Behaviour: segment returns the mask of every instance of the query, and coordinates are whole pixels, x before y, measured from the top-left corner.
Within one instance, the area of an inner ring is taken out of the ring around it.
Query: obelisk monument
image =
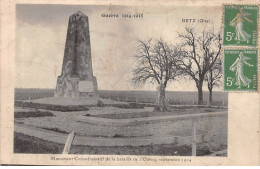
[[[57,79],[57,83],[55,91],[55,97],[98,97],[97,89],[98,91],[97,85],[97,81],[95,76],[93,76],[92,64],[91,51],[88,17],[80,11],[75,12],[77,13],[72,14],[69,18],[69,20],[65,48],[61,75]]]

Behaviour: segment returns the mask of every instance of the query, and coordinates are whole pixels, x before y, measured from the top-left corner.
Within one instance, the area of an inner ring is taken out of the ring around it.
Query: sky
[[[221,24],[222,10],[221,6],[205,7],[187,7],[129,6],[117,6],[69,5],[25,5],[19,4],[16,7],[16,79],[15,87],[24,88],[55,88],[56,84],[57,78],[61,73],[67,30],[69,16],[79,10],[88,16],[89,20],[91,49],[93,70],[94,76],[97,76],[98,88],[101,90],[155,90],[157,85],[147,84],[143,87],[135,88],[131,83],[132,71],[137,64],[134,58],[139,39],[144,40],[151,38],[157,39],[162,38],[168,42],[173,44],[178,43],[177,32],[184,32],[185,25],[195,27],[198,31],[202,30],[206,27],[214,27],[214,30],[219,31]],[[187,80],[180,80],[169,84],[166,90],[173,91],[196,91],[195,82]],[[100,16],[103,14],[135,14],[142,13],[144,18],[108,18]],[[210,20],[210,23],[183,23],[181,19],[203,19]]]

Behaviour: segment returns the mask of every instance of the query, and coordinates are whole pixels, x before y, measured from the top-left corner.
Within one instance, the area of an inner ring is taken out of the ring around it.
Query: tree
[[[205,81],[207,82],[207,86],[209,91],[209,104],[212,104],[212,94],[213,88],[221,85],[221,80],[223,73],[222,62],[220,56],[216,61],[214,65],[209,70],[205,77]]]
[[[158,40],[153,40],[151,39],[147,41],[138,40],[138,44],[139,44],[135,58],[138,62],[137,67],[133,71],[133,76],[132,80],[135,86],[141,86],[148,82],[153,84],[155,83],[159,85],[158,89],[159,93],[158,98],[158,105],[161,111],[166,110],[165,97],[165,93],[167,85],[170,80],[174,80],[180,73],[176,66],[177,60],[177,54],[175,49],[170,45],[169,45],[164,41],[162,39]]]
[[[195,28],[191,28],[185,27],[185,33],[181,34],[179,32],[179,37],[182,43],[179,46],[179,54],[181,59],[179,60],[180,68],[186,76],[187,76],[195,82],[198,92],[198,103],[199,105],[203,104],[203,92],[202,88],[206,73],[211,69],[220,55],[222,46],[221,43],[221,33],[215,34],[212,32],[203,30],[199,35],[194,29]]]

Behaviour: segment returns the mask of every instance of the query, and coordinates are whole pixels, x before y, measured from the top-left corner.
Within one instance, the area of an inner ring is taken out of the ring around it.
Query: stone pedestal
[[[56,88],[55,93],[55,97],[98,97],[98,92],[97,81],[95,76],[93,76],[92,64],[91,51],[89,30],[89,26],[88,17],[80,11],[78,11],[70,16],[68,26],[67,35],[62,68],[62,72],[60,76],[58,76]]]

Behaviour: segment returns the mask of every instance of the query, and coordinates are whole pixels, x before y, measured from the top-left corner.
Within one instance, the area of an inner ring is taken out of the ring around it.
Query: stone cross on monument
[[[93,76],[92,64],[91,51],[90,41],[89,26],[88,17],[80,11],[75,12],[77,13],[72,14],[69,19],[66,42],[65,48],[61,75],[57,79],[57,83],[55,91],[55,97],[98,97],[97,89],[98,91],[97,85],[97,81],[95,76]]]

